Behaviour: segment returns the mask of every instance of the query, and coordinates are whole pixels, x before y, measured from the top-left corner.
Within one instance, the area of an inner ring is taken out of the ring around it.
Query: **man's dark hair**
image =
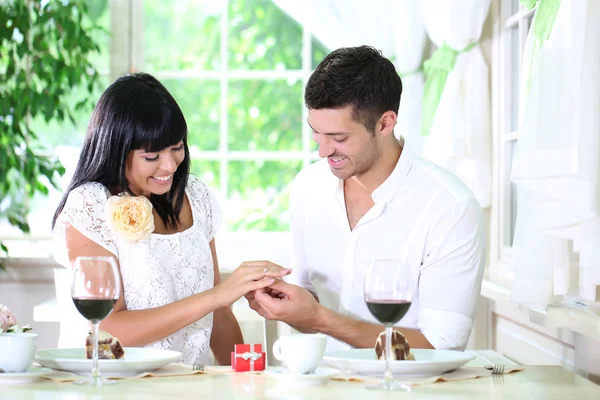
[[[305,102],[308,109],[342,108],[349,105],[354,106],[352,115],[355,121],[362,123],[370,132],[374,133],[376,124],[379,119],[384,112],[391,111],[398,113],[402,89],[401,80],[392,62],[382,56],[381,52],[370,46],[360,46],[337,49],[325,57],[318,66],[307,82],[305,93]]]

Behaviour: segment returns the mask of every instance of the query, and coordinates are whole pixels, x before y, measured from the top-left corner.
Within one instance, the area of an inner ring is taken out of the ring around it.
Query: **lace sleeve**
[[[210,242],[214,237],[223,224],[223,213],[218,201],[215,193],[204,184],[201,180],[190,174],[188,185],[190,189],[190,203],[201,213],[203,230],[206,234],[207,240]]]
[[[113,254],[118,258],[118,250],[114,232],[108,227],[105,217],[105,204],[109,194],[106,188],[100,183],[92,182],[83,185],[77,188],[70,193],[63,209],[57,221],[54,232],[54,257],[57,262],[65,267],[70,265],[67,253],[67,240],[65,232],[65,226],[67,223],[71,225],[89,239],[98,244]]]

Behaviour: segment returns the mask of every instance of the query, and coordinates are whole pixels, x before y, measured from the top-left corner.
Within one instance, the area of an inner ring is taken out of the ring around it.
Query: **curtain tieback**
[[[449,73],[454,69],[458,55],[468,52],[476,46],[478,42],[474,42],[461,50],[457,50],[450,47],[444,42],[433,54],[429,59],[424,62],[424,69],[426,77],[424,87],[424,91],[422,107],[422,115],[421,134],[425,136],[429,135],[435,114],[441,98]]]
[[[531,28],[530,27],[534,40],[533,47],[529,65],[525,66],[527,69],[527,88],[529,88],[531,80],[531,74],[533,69],[533,65],[542,46],[545,41],[548,40],[553,28],[555,20],[559,10],[561,0],[520,0],[521,4],[525,6],[526,8],[531,9],[537,4],[537,8]]]

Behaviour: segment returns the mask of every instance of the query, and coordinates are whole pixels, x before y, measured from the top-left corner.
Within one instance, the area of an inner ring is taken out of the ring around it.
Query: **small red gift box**
[[[265,369],[266,359],[265,352],[262,351],[262,344],[235,344],[235,351],[231,353],[231,363],[232,367],[236,372],[255,371],[261,371]]]

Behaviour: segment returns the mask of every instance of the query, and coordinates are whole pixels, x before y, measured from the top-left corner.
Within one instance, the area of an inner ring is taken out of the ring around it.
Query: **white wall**
[[[34,333],[38,333],[38,349],[49,348],[55,348],[58,342],[59,324],[46,322],[35,322],[33,318],[33,306],[43,302],[53,297],[55,292],[53,282],[6,282],[0,281],[0,302],[8,306],[17,318],[20,325],[31,325]],[[85,337],[82,341],[84,344]]]

